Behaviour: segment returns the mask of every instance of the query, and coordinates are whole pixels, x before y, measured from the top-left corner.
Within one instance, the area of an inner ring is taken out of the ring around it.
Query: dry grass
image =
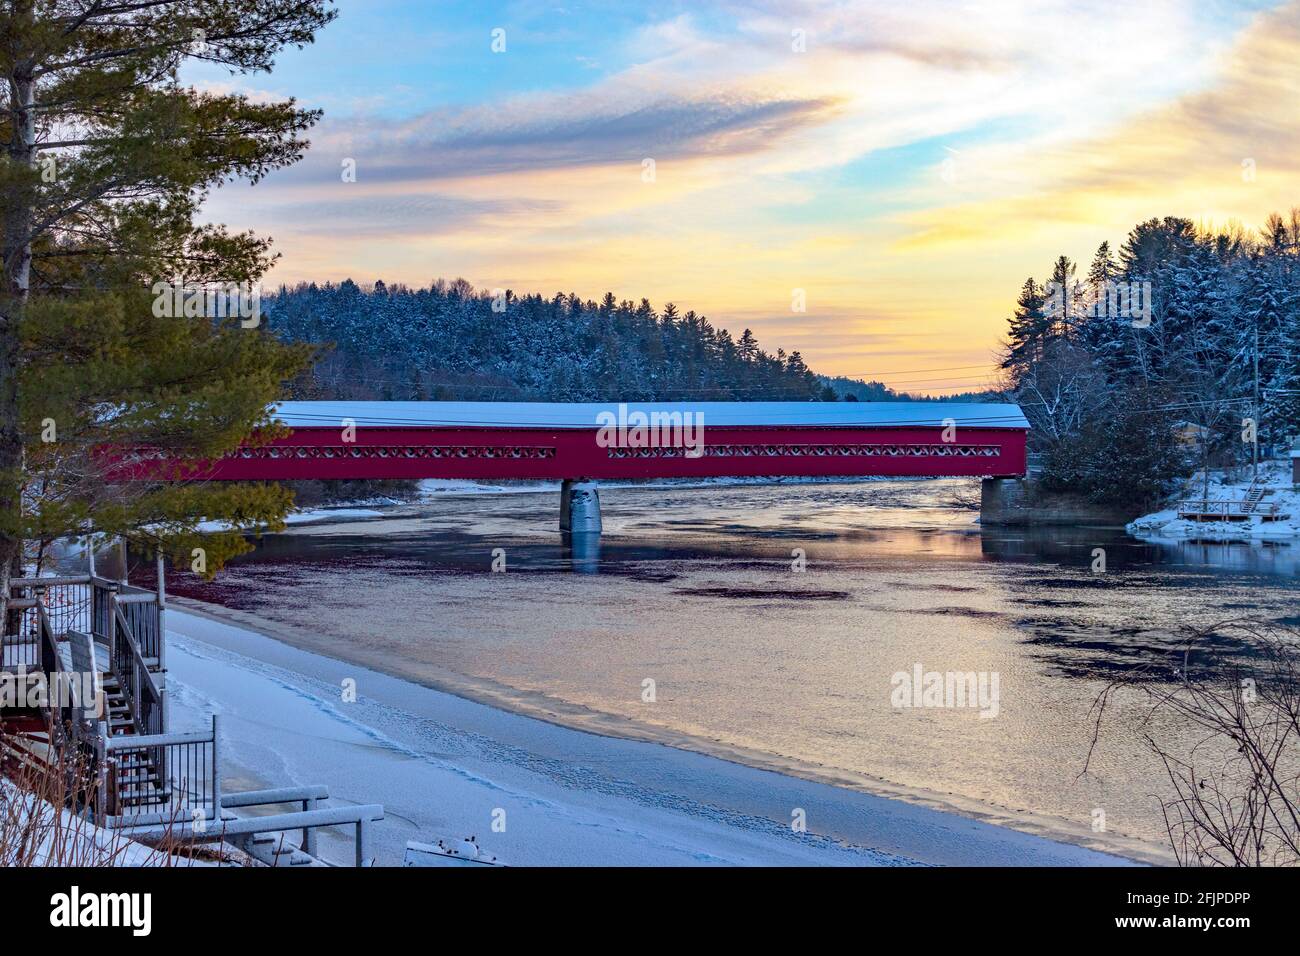
[[[93,770],[73,747],[56,747],[44,760],[26,756],[33,753],[20,738],[0,736],[0,867],[56,866],[60,867],[169,866],[175,861],[175,841],[163,841],[156,847],[146,847],[118,832],[97,827],[85,806],[85,795],[96,792]]]
[[[1148,665],[1107,687],[1096,699],[1093,749],[1097,745],[1107,708],[1119,688],[1133,688],[1144,705],[1137,732],[1159,761],[1173,790],[1160,804],[1168,837],[1179,866],[1300,866],[1300,631],[1272,622],[1240,619],[1189,632],[1178,663],[1168,675],[1160,673],[1161,665]],[[1191,728],[1191,738],[1173,743],[1157,726]],[[1221,649],[1229,644],[1253,649],[1249,658]]]

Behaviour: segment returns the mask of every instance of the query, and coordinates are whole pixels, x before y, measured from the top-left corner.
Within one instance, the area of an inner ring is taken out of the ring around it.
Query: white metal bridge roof
[[[705,427],[803,426],[818,427],[942,427],[950,420],[958,426],[1028,429],[1029,424],[1018,405],[1006,403],[900,402],[682,402],[654,403],[624,402],[624,417],[635,412],[702,416]],[[620,415],[620,403],[435,402],[387,401],[290,401],[272,407],[273,417],[289,427],[338,427],[344,418],[364,427],[455,427],[594,428],[602,424],[601,414]]]

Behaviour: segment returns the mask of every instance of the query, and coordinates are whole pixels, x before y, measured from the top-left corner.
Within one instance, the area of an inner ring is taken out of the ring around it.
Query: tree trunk
[[[17,378],[19,367],[19,320],[30,291],[34,197],[28,192],[29,184],[19,184],[5,199],[3,207],[3,288],[0,292],[0,621],[5,620],[11,570],[21,559],[20,521],[22,502],[22,476],[23,447],[20,429]],[[35,85],[31,63],[21,65],[9,79],[9,106],[13,116],[14,136],[8,148],[8,160],[12,166],[33,168],[35,160]]]

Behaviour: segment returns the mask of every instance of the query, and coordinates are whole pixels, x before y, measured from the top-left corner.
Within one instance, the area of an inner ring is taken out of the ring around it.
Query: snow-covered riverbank
[[[1168,508],[1137,518],[1128,524],[1126,530],[1135,537],[1150,539],[1167,539],[1192,538],[1221,541],[1300,538],[1300,492],[1293,490],[1290,462],[1268,462],[1261,466],[1261,473],[1267,484],[1268,492],[1261,502],[1264,509],[1275,505],[1280,513],[1288,516],[1280,520],[1264,520],[1263,512],[1246,516],[1243,520],[1196,521],[1178,518],[1178,501],[1171,502]],[[1207,499],[1211,502],[1243,500],[1250,480],[1229,481],[1223,472],[1211,472],[1208,488],[1199,480],[1190,481],[1182,497],[1189,499]]]
[[[406,841],[475,837],[483,848],[510,864],[627,865],[1116,865],[1125,859],[916,804],[776,773],[660,744],[587,733],[501,710],[301,649],[200,612],[192,604],[169,611],[169,676],[176,729],[199,725],[211,711],[221,715],[228,788],[326,783],[336,803],[384,803],[388,817],[376,829],[374,842],[379,864],[398,864]],[[332,856],[346,858],[348,836],[340,835]],[[356,702],[344,702],[343,687],[355,680]],[[806,833],[790,824],[806,818]]]

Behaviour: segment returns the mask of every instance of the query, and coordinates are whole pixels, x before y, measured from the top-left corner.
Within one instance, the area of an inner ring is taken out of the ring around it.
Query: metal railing
[[[99,745],[105,771],[102,777],[100,799],[109,826],[141,826],[180,823],[219,826],[221,799],[217,718],[213,716],[210,730],[196,733],[170,734],[144,734],[100,737]]]
[[[129,624],[132,633],[139,647],[142,657],[151,662],[161,661],[163,638],[161,631],[161,620],[157,597],[153,591],[123,585],[118,594],[117,602]]]
[[[16,670],[20,668],[31,670],[37,667],[41,658],[40,639],[36,610],[40,605],[36,598],[16,597],[7,602],[3,633],[0,637],[0,669]]]
[[[1179,502],[1178,513],[1179,518],[1190,517],[1217,516],[1227,519],[1245,519],[1253,515],[1268,517],[1278,514],[1281,508],[1276,503],[1264,504],[1260,502],[1252,502],[1236,499],[1187,499]]]
[[[169,820],[181,813],[188,821],[199,808],[215,817],[220,816],[215,717],[212,730],[206,734],[166,735],[165,696],[155,672],[165,665],[162,575],[157,593],[93,574],[87,576],[12,578],[0,642],[0,664],[11,670],[21,666],[46,680],[50,689],[60,680],[71,688],[87,686],[65,665],[64,650],[70,651],[74,666],[112,672],[126,710],[104,715],[94,710],[103,699],[80,701],[84,690],[69,698],[48,694],[48,715],[56,747],[74,747],[80,782],[70,780],[78,804],[89,807],[101,821],[124,814],[138,820],[162,813]],[[69,640],[85,642],[90,635],[90,644],[65,644]]]
[[[11,580],[4,634],[0,639],[15,658],[19,653],[26,654],[28,664],[35,664],[34,648],[20,645],[33,645],[37,642],[36,605],[44,607],[56,636],[73,629],[91,634],[102,644],[109,644],[114,602],[120,607],[143,658],[152,669],[162,668],[165,657],[165,640],[163,628],[164,602],[160,593],[93,575],[60,577],[18,578]]]
[[[87,630],[90,624],[92,593],[90,576],[79,577],[17,578],[11,580],[3,632],[0,638],[0,664],[13,669],[20,665],[34,669],[40,662],[40,628],[38,612],[43,611],[48,618],[50,627],[57,637],[71,630]]]
[[[113,614],[110,620],[108,639],[111,650],[112,671],[118,680],[120,690],[127,704],[137,734],[146,735],[162,734],[163,730],[163,697],[145,660],[122,605],[111,594]]]
[[[11,582],[11,590],[14,597],[35,598],[43,608],[49,619],[51,627],[56,635],[61,635],[70,630],[88,630],[91,589],[89,578],[81,577],[61,578],[22,578]],[[24,616],[30,620],[32,612],[28,611]]]
[[[44,679],[48,704],[49,766],[63,768],[67,792],[74,807],[87,807],[93,802],[102,761],[98,744],[100,735],[95,719],[98,700],[83,698],[85,687],[79,674],[64,665],[60,644],[43,605],[37,604],[34,609],[39,649],[39,679]]]
[[[310,831],[320,828],[350,826],[354,827],[354,866],[361,867],[373,865],[369,828],[385,818],[383,805],[368,804],[342,807],[323,808],[259,817],[223,819],[218,826],[203,820],[192,822],[179,820],[128,823],[127,835],[135,839],[155,839],[167,837],[198,842],[225,841],[235,843],[259,834],[280,833],[297,830]],[[232,805],[223,798],[223,805]]]
[[[93,737],[96,700],[82,700],[82,675],[65,666],[59,646],[60,642],[54,631],[43,606],[37,605],[36,610],[39,639],[39,670],[46,682],[46,698],[49,702],[51,723],[55,733],[61,740],[83,749],[89,748],[84,756],[90,756],[93,746],[82,744]]]

